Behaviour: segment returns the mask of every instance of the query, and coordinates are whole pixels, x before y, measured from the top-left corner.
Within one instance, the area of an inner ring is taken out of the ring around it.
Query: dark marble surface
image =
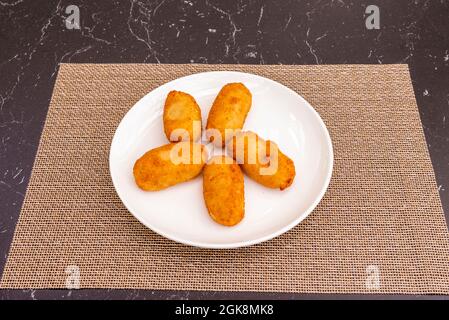
[[[439,191],[445,212],[449,217],[449,0],[351,1],[347,0],[299,1],[217,1],[178,1],[170,0],[148,1],[98,1],[0,0],[0,274],[3,268],[26,190],[59,64],[63,62],[122,63],[233,63],[256,64],[324,64],[367,63],[372,64],[405,63],[409,64],[416,97],[437,181],[436,187]],[[279,298],[286,299],[307,297],[314,298],[318,295],[184,292],[122,290],[0,290],[0,298],[100,298],[104,299],[115,298]],[[370,3],[380,7],[380,30],[367,30],[365,26],[365,9]],[[80,8],[80,29],[67,30],[65,26],[65,8],[72,3]]]

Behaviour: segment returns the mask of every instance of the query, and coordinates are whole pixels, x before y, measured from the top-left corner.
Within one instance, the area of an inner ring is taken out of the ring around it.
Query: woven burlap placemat
[[[407,65],[265,66],[241,65],[122,65],[62,64],[59,71],[31,179],[1,282],[1,288],[65,288],[76,275],[81,288],[130,288],[204,290],[364,293],[449,293],[449,248],[448,233],[423,133]],[[146,93],[164,83],[184,75],[211,70],[238,70],[261,75],[283,83],[305,97],[321,115],[331,134],[335,155],[334,173],[329,190],[317,209],[303,222],[289,232],[271,241],[247,248],[232,250],[206,250],[189,247],[167,240],[145,228],[126,210],[116,194],[109,175],[108,158],[111,139],[121,118]]]

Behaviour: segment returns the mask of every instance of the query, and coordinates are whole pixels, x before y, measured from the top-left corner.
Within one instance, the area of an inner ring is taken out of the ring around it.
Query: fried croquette
[[[241,167],[243,172],[252,179],[266,187],[283,190],[291,185],[295,176],[295,169],[294,162],[287,156],[279,150],[278,146],[272,141],[266,141],[253,132],[247,131],[237,133],[228,143],[227,148],[229,153]]]
[[[204,169],[203,174],[203,194],[207,209],[213,220],[220,224],[227,226],[233,226],[237,224],[243,219],[245,210],[244,195],[244,177],[240,168],[232,158],[224,156],[216,156],[209,160]]]
[[[136,183],[141,189],[148,191],[155,191],[162,190],[171,186],[193,179],[201,173],[207,159],[207,152],[204,146],[201,144],[189,142],[180,142],[178,143],[171,143],[151,150],[147,152],[134,163],[133,172]]]
[[[163,118],[164,130],[165,134],[169,141],[173,142],[186,141],[197,141],[201,136],[201,111],[195,99],[189,94],[179,91],[171,91],[167,96],[164,107]]]
[[[241,83],[228,83],[220,91],[214,101],[209,114],[206,127],[209,141],[213,142],[217,146],[224,147],[227,140],[228,140],[232,137],[226,137],[225,132],[226,129],[234,130],[242,128],[248,113],[251,107],[252,99],[251,92]],[[221,135],[214,134],[214,131]]]

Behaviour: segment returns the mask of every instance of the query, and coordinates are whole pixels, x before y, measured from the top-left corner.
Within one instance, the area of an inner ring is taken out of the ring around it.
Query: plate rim
[[[328,130],[322,118],[312,105],[301,95],[292,89],[286,86],[281,83],[266,77],[251,73],[238,71],[206,71],[191,74],[174,79],[164,83],[148,92],[135,102],[121,119],[114,132],[109,151],[109,172],[116,193],[127,210],[142,224],[149,229],[163,237],[181,244],[206,249],[231,249],[251,246],[268,241],[281,235],[291,230],[308,217],[322,200],[329,187],[333,172],[334,160],[334,154],[332,141]],[[117,137],[117,132],[136,105],[140,103],[143,99],[156,90],[160,90],[171,83],[177,81],[190,77],[217,73],[221,73],[241,75],[247,75],[262,79],[275,85],[280,86],[297,96],[312,112],[317,119],[319,124],[325,135],[325,139],[329,154],[329,165],[326,173],[325,182],[321,188],[318,195],[309,207],[304,211],[302,215],[285,226],[276,231],[264,236],[252,240],[240,241],[227,244],[216,244],[198,241],[193,241],[170,235],[162,231],[141,219],[131,210],[127,202],[118,191],[117,186],[112,169],[112,149]]]

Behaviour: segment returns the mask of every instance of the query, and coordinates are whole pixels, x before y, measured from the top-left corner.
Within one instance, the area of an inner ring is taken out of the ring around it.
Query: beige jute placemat
[[[258,291],[358,293],[449,293],[449,248],[448,233],[422,129],[407,65],[258,66],[246,65],[125,65],[63,64],[59,71],[31,179],[1,282],[1,288],[65,288],[67,280],[79,273],[80,288],[127,288],[235,291]],[[108,158],[111,139],[121,118],[146,93],[164,83],[185,75],[210,70],[238,70],[261,75],[283,83],[305,97],[321,115],[331,134],[335,153],[334,173],[330,187],[322,202],[306,220],[286,234],[263,244],[236,250],[206,250],[189,247],[167,240],[144,227],[126,210],[116,194],[109,175]]]

